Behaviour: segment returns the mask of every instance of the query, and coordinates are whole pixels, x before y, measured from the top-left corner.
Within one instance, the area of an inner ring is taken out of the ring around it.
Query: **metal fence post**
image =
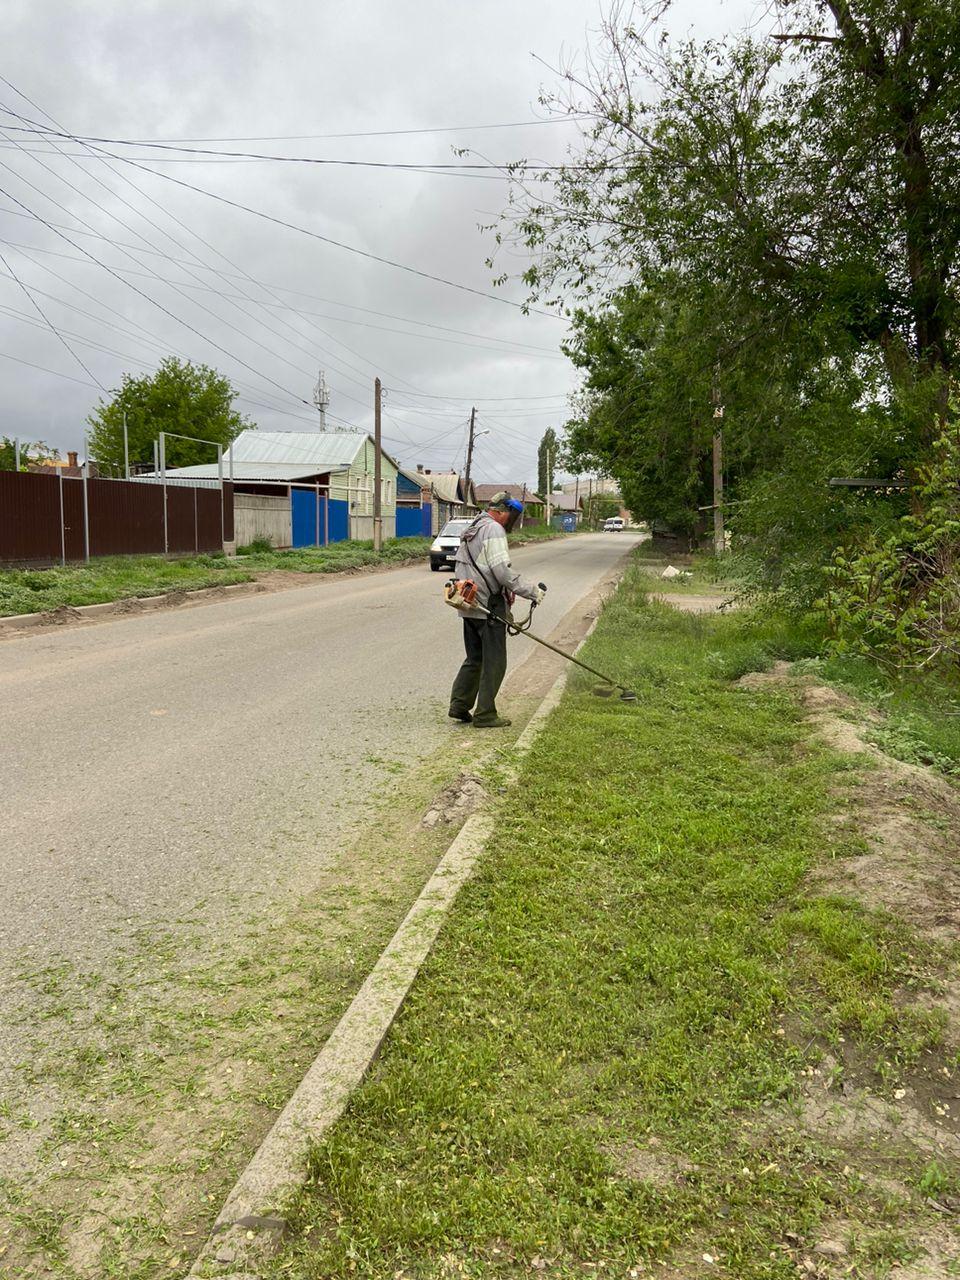
[[[59,488],[61,547],[61,562],[64,567],[66,565],[65,544],[65,530],[63,476],[63,468],[58,466]]]
[[[84,525],[84,554],[85,562],[89,563],[90,557],[89,512],[88,483],[89,473],[88,443],[86,433],[83,438],[84,461],[83,472],[83,503]]]
[[[162,487],[163,515],[164,555],[168,555],[168,524],[166,470],[166,459],[165,432],[159,432],[159,441],[160,470]]]
[[[225,538],[224,484],[223,469],[223,448],[221,444],[217,444],[218,454],[218,474],[220,491],[221,519],[221,552],[224,548]]]

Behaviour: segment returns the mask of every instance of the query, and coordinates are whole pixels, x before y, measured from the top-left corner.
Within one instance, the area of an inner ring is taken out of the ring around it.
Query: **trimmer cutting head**
[[[619,700],[628,703],[634,703],[638,702],[638,698],[635,692],[622,686],[606,685],[594,686],[593,692],[594,696],[601,697],[612,697],[615,692],[619,689]]]

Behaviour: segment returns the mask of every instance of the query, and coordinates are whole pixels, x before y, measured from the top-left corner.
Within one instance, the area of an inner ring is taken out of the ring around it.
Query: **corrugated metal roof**
[[[431,490],[441,501],[456,504],[464,502],[460,496],[460,478],[457,472],[431,472],[427,478],[430,482]]]
[[[231,454],[235,465],[239,462],[256,463],[290,464],[307,467],[311,473],[350,465],[367,440],[366,435],[344,432],[270,431],[248,430],[241,433],[225,453],[225,471]]]
[[[564,511],[579,511],[583,506],[583,498],[582,494],[575,498],[575,494],[567,494],[560,492],[556,492],[550,495],[550,504],[553,509]]]
[[[497,482],[495,483],[477,483],[474,488],[477,501],[482,504],[490,500],[499,492],[507,492],[517,499],[523,499],[528,502],[539,502],[543,500],[530,487],[521,484]]]
[[[349,469],[349,464],[318,466],[277,462],[235,461],[233,463],[233,480],[238,481],[264,481],[291,482],[312,477],[321,472],[337,473]],[[166,471],[168,478],[218,479],[218,469],[216,464],[200,464]],[[224,459],[223,478],[228,481],[231,477],[231,469],[229,459]]]

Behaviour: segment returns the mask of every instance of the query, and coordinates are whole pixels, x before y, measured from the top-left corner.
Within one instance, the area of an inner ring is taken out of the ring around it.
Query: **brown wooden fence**
[[[0,564],[46,565],[108,555],[219,552],[233,537],[233,488],[228,482],[221,488],[100,479],[86,480],[21,472],[0,471]]]

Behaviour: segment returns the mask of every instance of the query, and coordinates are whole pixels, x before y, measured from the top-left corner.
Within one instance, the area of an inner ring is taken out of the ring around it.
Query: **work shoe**
[[[474,728],[503,728],[511,726],[511,720],[506,717],[497,716],[495,719],[482,721],[474,720]]]
[[[465,723],[469,723],[473,721],[473,717],[469,711],[458,711],[450,710],[448,713],[449,718]]]

